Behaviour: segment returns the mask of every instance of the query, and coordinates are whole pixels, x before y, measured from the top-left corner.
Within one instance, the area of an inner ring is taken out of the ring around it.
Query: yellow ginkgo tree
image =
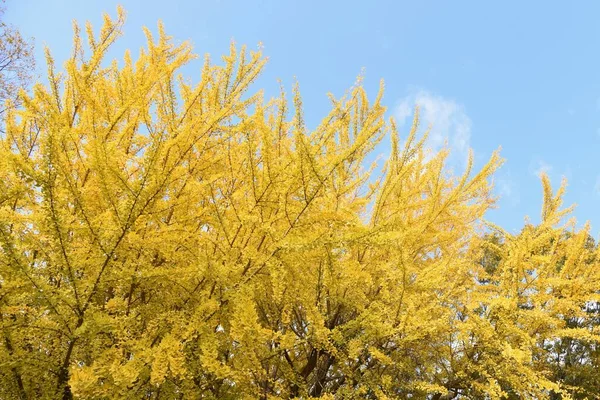
[[[492,226],[500,240],[486,240],[483,216],[493,203],[492,175],[502,162],[495,152],[483,168],[473,172],[471,157],[463,176],[452,175],[446,165],[448,149],[431,155],[417,134],[418,112],[408,136],[400,137],[392,120],[386,120],[381,91],[370,103],[359,80],[342,99],[331,98],[331,109],[314,131],[304,125],[300,93],[295,87],[290,105],[285,94],[268,101],[248,90],[265,64],[261,54],[232,48],[219,67],[206,58],[197,85],[178,74],[182,66],[196,58],[187,42],[176,46],[160,27],[156,38],[146,29],[147,44],[135,61],[128,52],[121,63],[108,63],[104,56],[123,30],[124,14],[120,9],[116,21],[106,17],[99,36],[86,26],[87,45],[76,27],[72,56],[58,72],[48,51],[48,85],[36,84],[31,93],[21,92],[22,107],[9,109],[0,148],[0,399],[77,399],[398,398],[429,399],[472,398],[575,398],[590,394],[556,371],[562,366],[550,360],[568,337],[595,346],[599,340],[597,324],[568,324],[573,318],[590,319],[589,307],[599,300],[600,270],[597,247],[587,245],[588,229],[565,234],[560,206],[562,189],[554,195],[546,178],[543,222],[514,236]],[[375,146],[391,137],[391,153],[381,174],[368,161]],[[481,263],[492,258],[494,266]]]

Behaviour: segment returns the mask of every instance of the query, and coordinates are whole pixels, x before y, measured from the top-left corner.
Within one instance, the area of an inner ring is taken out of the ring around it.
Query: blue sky
[[[214,59],[227,52],[231,39],[255,49],[260,41],[270,62],[254,88],[265,88],[267,94],[277,95],[279,78],[289,90],[296,76],[300,84],[308,123],[314,125],[328,110],[327,91],[340,96],[351,85],[364,67],[367,91],[374,97],[381,77],[386,83],[385,103],[403,125],[402,133],[406,134],[412,108],[420,103],[425,125],[433,123],[432,146],[438,146],[446,139],[460,158],[468,147],[474,148],[478,166],[500,145],[506,162],[496,176],[496,191],[501,197],[497,209],[489,213],[488,218],[511,231],[519,230],[527,214],[533,222],[540,220],[541,188],[537,173],[547,171],[556,187],[564,175],[569,181],[566,204],[578,203],[575,214],[580,221],[591,220],[595,238],[600,230],[600,27],[597,22],[600,9],[598,2],[520,1],[487,2],[465,1],[383,1],[179,0],[160,1],[152,0],[7,0],[6,20],[19,28],[25,36],[34,36],[39,65],[43,69],[43,45],[49,46],[59,65],[69,56],[72,36],[71,20],[90,21],[99,28],[103,11],[115,16],[117,3],[123,5],[128,15],[126,28],[115,55],[127,48],[137,49],[144,44],[142,25],[155,30],[157,20],[162,20],[168,33],[178,39],[191,41],[199,54],[210,53]],[[192,75],[199,72],[199,63],[186,71]]]

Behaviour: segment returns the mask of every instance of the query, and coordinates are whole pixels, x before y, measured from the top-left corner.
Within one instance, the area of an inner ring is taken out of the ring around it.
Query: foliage
[[[386,122],[381,92],[370,103],[359,81],[342,99],[331,98],[331,111],[313,132],[304,126],[300,93],[295,87],[292,106],[284,96],[265,102],[261,94],[247,91],[265,64],[260,54],[232,48],[219,67],[206,60],[197,86],[178,76],[178,70],[195,57],[188,43],[175,45],[160,26],[157,40],[146,30],[148,41],[135,63],[127,52],[122,63],[103,64],[105,54],[120,34],[125,17],[120,10],[116,22],[107,17],[98,37],[87,27],[89,57],[84,55],[82,38],[76,29],[73,55],[59,75],[48,52],[49,86],[35,85],[32,94],[21,93],[23,107],[7,112],[6,132],[0,143],[0,398],[22,399],[255,398],[525,398],[574,397],[593,376],[593,369],[582,370],[585,376],[570,380],[556,370],[571,371],[551,358],[570,347],[566,339],[596,347],[599,339],[586,306],[598,300],[600,273],[597,247],[588,245],[588,227],[580,231],[559,224],[568,211],[560,209],[564,185],[555,195],[544,177],[543,221],[514,236],[495,228],[496,241],[482,235],[484,213],[493,203],[491,177],[502,162],[496,152],[481,170],[472,172],[472,157],[463,176],[453,176],[445,165],[448,149],[432,155],[424,148],[426,137],[417,138],[418,112],[409,135],[401,141],[392,120]],[[364,160],[384,137],[391,137],[391,154],[382,175],[377,178]]]
[[[33,55],[33,48],[32,41],[24,39],[18,30],[14,27],[0,20],[0,115],[4,114],[7,108],[18,106],[21,98],[17,95],[20,89],[26,87],[32,78],[35,67],[35,61]],[[0,5],[0,16],[3,14],[4,10]]]

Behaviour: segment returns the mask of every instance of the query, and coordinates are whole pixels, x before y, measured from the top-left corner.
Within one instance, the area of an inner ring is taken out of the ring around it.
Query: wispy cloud
[[[434,151],[439,151],[447,141],[453,158],[459,159],[464,162],[469,149],[471,133],[472,121],[466,113],[464,106],[451,99],[423,90],[418,90],[402,99],[398,104],[395,111],[395,115],[400,127],[411,124],[415,106],[419,106],[421,125],[426,128],[431,127],[428,146]]]
[[[495,180],[495,191],[498,196],[501,203],[508,204],[513,207],[517,206],[520,202],[520,194],[516,182],[512,179],[510,175],[501,176]]]
[[[531,174],[536,176],[539,177],[543,174],[550,174],[553,168],[552,165],[551,165],[542,159],[538,158],[539,159],[532,160],[530,163],[529,170]]]

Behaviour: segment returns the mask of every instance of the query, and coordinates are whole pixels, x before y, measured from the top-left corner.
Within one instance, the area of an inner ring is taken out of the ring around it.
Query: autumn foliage
[[[331,109],[314,131],[304,125],[301,98],[297,87],[289,104],[285,94],[268,101],[249,89],[265,63],[260,54],[232,48],[219,67],[207,58],[196,85],[178,75],[178,70],[196,57],[188,44],[175,45],[160,26],[157,39],[147,30],[147,46],[134,61],[128,52],[120,63],[105,60],[105,53],[121,33],[124,17],[120,10],[116,21],[107,17],[98,36],[87,26],[87,46],[76,29],[73,54],[59,74],[48,52],[48,85],[37,84],[30,93],[20,92],[21,107],[8,110],[0,151],[0,399],[143,399],[332,398],[495,399],[594,398],[598,395],[600,258],[587,228],[577,230],[573,221],[562,224],[570,209],[560,208],[564,185],[555,193],[545,177],[542,222],[513,235],[483,221],[493,202],[491,177],[502,161],[496,153],[482,169],[474,172],[470,161],[464,175],[454,176],[445,165],[449,150],[428,154],[425,137],[417,136],[418,114],[409,133],[400,136],[381,103],[382,92],[370,103],[359,81],[342,99],[331,98]],[[391,140],[391,153],[381,174],[366,161],[379,141]]]

